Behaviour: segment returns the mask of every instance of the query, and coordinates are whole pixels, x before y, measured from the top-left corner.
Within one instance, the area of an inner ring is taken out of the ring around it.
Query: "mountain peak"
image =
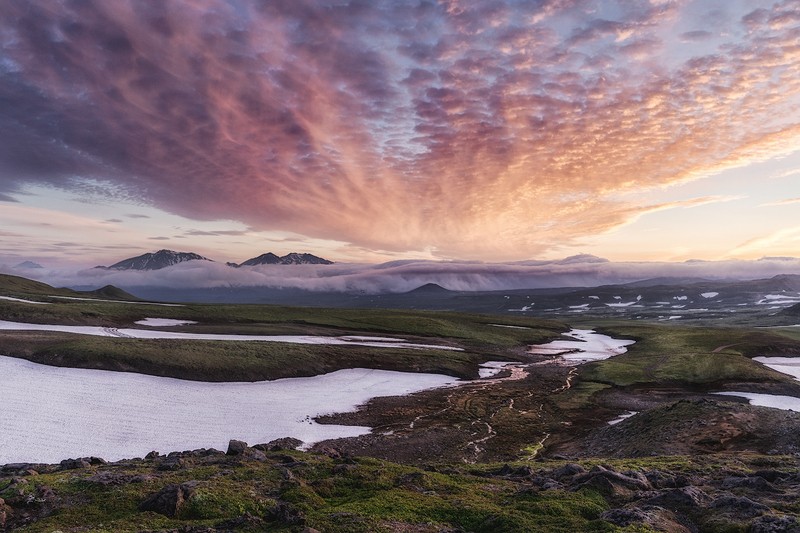
[[[321,265],[333,264],[333,262],[323,258],[307,253],[299,253],[293,252],[281,257],[273,253],[269,252],[247,260],[238,265],[231,264],[231,266],[247,266],[270,265],[287,265],[310,264],[323,264]]]
[[[30,261],[26,260],[14,266],[14,268],[23,269],[41,269],[44,267],[43,266],[37,263]]]
[[[108,269],[119,270],[156,270],[180,263],[193,260],[202,260],[209,261],[211,260],[193,252],[179,252],[163,249],[153,253],[148,253],[138,256],[126,259],[107,267]]]

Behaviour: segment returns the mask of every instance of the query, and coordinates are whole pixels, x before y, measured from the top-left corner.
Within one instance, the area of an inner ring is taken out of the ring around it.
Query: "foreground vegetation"
[[[209,449],[104,464],[92,459],[66,461],[58,466],[17,465],[0,470],[0,492],[8,526],[31,532],[179,530],[189,532],[230,531],[332,531],[367,532],[418,531],[530,532],[619,531],[746,531],[751,525],[782,523],[798,526],[793,516],[799,511],[793,481],[797,471],[796,457],[747,455],[742,456],[668,457],[628,460],[522,463],[413,467],[375,459],[303,453],[268,444],[235,450],[231,456]]]

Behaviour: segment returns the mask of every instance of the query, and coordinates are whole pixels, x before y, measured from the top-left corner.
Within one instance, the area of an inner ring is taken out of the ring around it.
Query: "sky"
[[[311,252],[339,262],[377,263],[399,259],[500,262],[558,258],[585,252],[616,261],[750,260],[766,256],[799,256],[800,241],[800,1],[679,0],[621,1],[557,0],[438,0],[247,1],[243,0],[0,0],[0,264],[31,260],[44,264],[97,265],[164,248],[195,252],[219,261],[240,261],[265,253]]]

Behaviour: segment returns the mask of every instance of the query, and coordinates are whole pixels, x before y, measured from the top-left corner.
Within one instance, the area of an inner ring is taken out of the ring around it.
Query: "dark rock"
[[[155,476],[147,475],[133,475],[110,472],[102,472],[86,479],[86,481],[98,484],[104,486],[109,486],[126,485],[132,483],[139,483],[156,479]]]
[[[170,517],[175,517],[186,502],[194,492],[198,482],[191,481],[180,485],[176,484],[168,485],[158,492],[153,494],[140,504],[139,511],[152,511]]]
[[[766,515],[754,519],[751,523],[748,533],[800,533],[800,525],[794,517],[785,515],[778,516],[770,515]]]
[[[0,528],[5,528],[8,516],[10,513],[10,507],[6,505],[4,499],[0,498]]]
[[[580,465],[576,464],[567,464],[557,469],[552,472],[551,477],[557,480],[560,480],[565,477],[569,477],[584,473],[587,471]]]
[[[170,455],[165,458],[158,466],[158,470],[165,471],[174,471],[182,469],[186,467],[186,461],[183,457]]]
[[[285,502],[281,502],[276,505],[266,512],[265,518],[269,521],[276,521],[283,524],[290,525],[305,525],[305,517],[302,512],[290,504]]]
[[[86,458],[90,464],[91,465],[104,465],[109,463],[104,459],[97,457],[91,456],[93,457]]]
[[[160,457],[160,453],[156,451],[150,451],[144,458],[150,460]]]
[[[660,494],[645,501],[648,504],[662,507],[677,512],[690,514],[695,513],[705,506],[710,502],[710,497],[699,488],[692,486],[678,488],[665,490]]]
[[[647,491],[652,490],[652,486],[644,475],[639,472],[633,472],[619,473],[597,465],[590,471],[583,474],[579,474],[573,478],[571,490],[576,490],[583,487],[589,487],[597,490],[606,497],[614,501],[629,500],[638,491]]]
[[[87,468],[92,465],[86,458],[80,458],[76,459],[66,459],[61,461],[59,465],[59,470],[63,470],[78,469]]]
[[[346,464],[338,464],[333,467],[332,471],[334,475],[344,475],[358,468],[354,465]]]
[[[761,477],[772,483],[782,479],[790,477],[790,474],[789,474],[772,469],[767,470],[761,470],[757,471],[752,475],[756,476]]]
[[[215,524],[215,530],[228,530],[245,528],[263,530],[265,523],[263,519],[248,513],[246,513],[238,517]]]
[[[709,506],[710,508],[732,514],[740,518],[750,518],[764,514],[770,510],[767,506],[745,497],[741,497],[730,495],[724,495],[713,500]]]
[[[673,533],[690,533],[690,530],[680,523],[674,514],[660,507],[653,506],[612,509],[604,512],[600,518],[620,527],[626,527],[639,524],[644,524],[658,531],[665,531]]]
[[[226,455],[240,455],[244,453],[247,448],[247,444],[246,442],[234,439],[230,439]]]
[[[282,438],[276,439],[264,444],[258,444],[252,447],[263,451],[272,451],[297,450],[304,442],[296,438],[286,437]]]
[[[768,481],[760,476],[738,477],[740,476],[731,476],[723,479],[722,486],[724,489],[743,488],[761,492],[782,492]]]
[[[675,475],[656,470],[649,471],[644,474],[648,481],[657,489],[672,488],[678,488],[688,486],[692,482],[684,475]]]
[[[244,453],[244,456],[248,459],[258,461],[266,461],[267,457],[265,453],[261,450],[252,448],[247,448]]]

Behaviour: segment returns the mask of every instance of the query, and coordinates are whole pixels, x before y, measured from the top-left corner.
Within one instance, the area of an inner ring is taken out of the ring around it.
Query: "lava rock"
[[[231,439],[229,442],[228,448],[225,455],[240,455],[244,453],[247,448],[247,444],[246,442],[234,439]]]
[[[692,514],[698,512],[709,503],[711,499],[705,492],[698,488],[693,486],[688,486],[664,491],[660,494],[645,501],[645,503],[662,507],[675,512]]]
[[[186,502],[194,492],[198,482],[194,481],[190,481],[179,485],[175,484],[168,485],[158,492],[153,494],[138,506],[140,511],[152,511],[170,517],[175,517]]]
[[[794,517],[784,515],[778,516],[770,515],[766,515],[755,519],[751,523],[748,533],[800,533],[800,525]]]

